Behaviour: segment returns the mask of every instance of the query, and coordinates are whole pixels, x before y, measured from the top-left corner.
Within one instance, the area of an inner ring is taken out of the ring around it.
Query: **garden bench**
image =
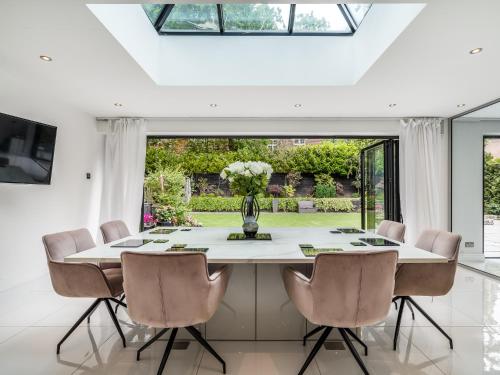
[[[313,213],[317,212],[317,208],[314,207],[314,202],[312,201],[299,201],[298,204],[298,212],[301,213]]]

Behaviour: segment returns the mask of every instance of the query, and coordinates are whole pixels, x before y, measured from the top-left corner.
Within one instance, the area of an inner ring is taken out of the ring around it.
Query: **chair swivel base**
[[[364,348],[365,357],[366,356],[368,355],[368,348],[366,344],[350,329],[348,328],[344,328],[345,331],[356,341]],[[308,333],[303,337],[303,346],[307,345],[306,344],[307,339],[317,333],[325,329],[327,327],[325,326],[318,326]]]
[[[223,369],[223,373],[226,374],[226,363],[212,347],[208,343],[202,336],[200,332],[193,326],[184,327],[200,344],[218,360],[221,364]],[[161,375],[162,374],[168,358],[173,346],[178,330],[178,328],[173,328],[171,333],[157,373],[157,375]],[[165,327],[152,338],[141,347],[137,352],[136,360],[139,361],[141,352],[148,347],[157,340],[170,329]]]
[[[114,298],[97,298],[93,303],[77,321],[70,329],[60,341],[57,345],[57,354],[61,354],[60,353],[61,346],[65,341],[74,331],[80,324],[83,320],[92,314],[101,302],[105,302],[109,313],[118,332],[122,340],[123,347],[126,347],[126,342],[125,338],[112,307],[111,308],[110,300],[124,307],[128,306],[122,302],[117,300]]]
[[[411,305],[413,305],[426,319],[446,337],[449,341],[450,349],[453,349],[453,340],[428,314],[424,311],[422,307],[417,304],[411,297],[407,296],[398,296],[393,298],[393,302],[400,300],[401,302],[399,308],[396,326],[395,333],[393,341],[393,350],[396,350],[397,344],[403,312],[406,302],[412,313],[413,318],[414,320],[414,314]]]
[[[323,329],[324,331],[314,346],[310,353],[299,372],[298,375],[303,375],[307,369],[307,368],[318,352],[328,337],[334,327],[322,326],[322,328],[318,327],[316,333]],[[364,363],[359,354],[353,345],[349,337],[350,333],[349,334],[350,329],[344,328],[337,328],[343,339],[362,371],[366,375],[370,375]],[[367,349],[365,346],[365,354]]]

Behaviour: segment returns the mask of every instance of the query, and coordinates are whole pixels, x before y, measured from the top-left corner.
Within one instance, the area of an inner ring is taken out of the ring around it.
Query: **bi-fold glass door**
[[[399,184],[398,171],[399,167],[398,162],[398,141],[390,139],[381,141],[363,149],[360,154],[361,162],[361,225],[363,229],[370,231],[374,231],[382,220],[387,219],[387,220],[400,221]]]

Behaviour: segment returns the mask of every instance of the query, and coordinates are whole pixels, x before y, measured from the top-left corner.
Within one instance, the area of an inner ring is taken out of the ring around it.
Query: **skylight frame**
[[[357,23],[346,4],[331,4],[332,6],[337,5],[345,20],[351,32],[294,32],[295,12],[296,4],[290,4],[288,27],[288,31],[227,31],[224,27],[224,23],[223,4],[216,3],[219,29],[212,31],[169,30],[168,31],[162,30],[163,26],[175,5],[176,4],[164,4],[161,13],[156,21],[153,25],[159,35],[195,35],[204,36],[202,35],[213,36],[217,35],[224,36],[353,36],[360,26],[371,8],[372,3],[360,23]],[[143,8],[145,12],[147,11]]]

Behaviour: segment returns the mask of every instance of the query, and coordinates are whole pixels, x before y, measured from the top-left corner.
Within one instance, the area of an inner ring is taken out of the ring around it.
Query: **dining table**
[[[307,274],[311,274],[316,252],[398,250],[398,264],[413,263],[447,263],[448,259],[439,255],[402,243],[356,228],[316,227],[260,228],[258,237],[263,239],[228,239],[235,237],[243,237],[241,227],[161,227],[147,230],[107,244],[102,244],[90,249],[66,256],[64,262],[82,262],[93,263],[120,262],[121,253],[125,251],[142,252],[170,252],[189,251],[204,252],[211,270],[221,264],[233,264],[233,270],[231,279],[222,304],[210,321],[200,328],[207,339],[216,340],[301,340],[304,334],[315,326],[302,317],[286,294],[281,277],[281,269],[289,265]]]

